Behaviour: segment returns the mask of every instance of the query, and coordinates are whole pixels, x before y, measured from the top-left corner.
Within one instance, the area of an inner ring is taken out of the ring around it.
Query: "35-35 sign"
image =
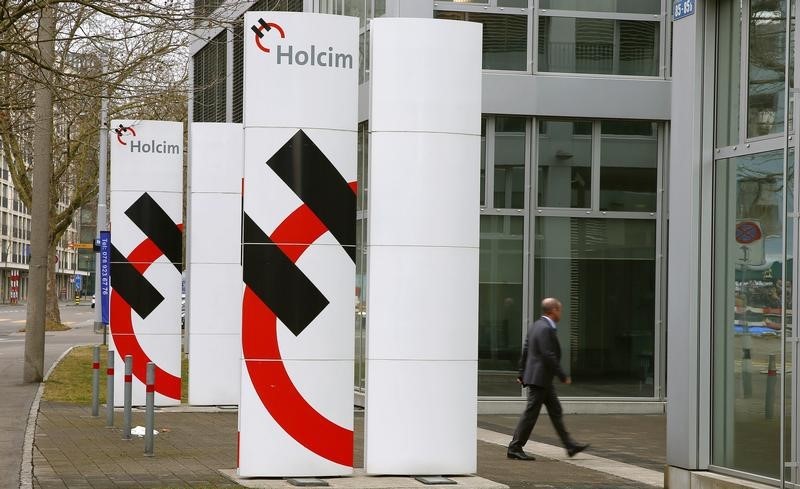
[[[677,20],[694,14],[696,9],[696,0],[673,0],[672,8],[673,20]]]

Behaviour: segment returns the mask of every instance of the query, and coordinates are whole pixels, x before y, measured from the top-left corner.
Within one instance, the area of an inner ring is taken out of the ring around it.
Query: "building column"
[[[710,294],[707,285],[711,278],[710,230],[713,150],[713,99],[714,69],[713,56],[705,60],[705,53],[713,53],[714,31],[714,2],[697,2],[695,14],[673,22],[671,123],[668,198],[669,228],[667,358],[667,465],[689,470],[707,469],[709,460],[710,359]]]

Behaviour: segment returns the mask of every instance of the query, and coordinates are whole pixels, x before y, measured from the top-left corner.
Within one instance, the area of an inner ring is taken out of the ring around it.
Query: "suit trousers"
[[[552,423],[565,448],[571,448],[575,443],[566,430],[563,421],[563,413],[560,402],[553,385],[546,387],[528,385],[527,405],[519,420],[509,447],[509,451],[520,451],[527,442],[536,423],[543,403],[547,408],[548,414]]]

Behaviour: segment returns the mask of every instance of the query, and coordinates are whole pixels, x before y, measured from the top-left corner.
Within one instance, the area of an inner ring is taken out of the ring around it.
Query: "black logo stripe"
[[[164,299],[157,289],[146,279],[139,272],[115,246],[111,245],[111,286],[131,307],[141,318],[146,318]]]
[[[182,260],[182,234],[180,230],[169,216],[148,193],[144,193],[125,213],[154,243],[164,255],[180,272]]]
[[[355,229],[356,195],[346,181],[327,157],[319,148],[301,129],[276,153],[266,163],[284,182],[316,215],[344,248],[354,263],[355,261],[356,233]]]
[[[289,329],[296,337],[319,315],[329,302],[308,278],[258,226],[247,214],[243,213],[244,242],[243,249],[243,281],[276,315]]]

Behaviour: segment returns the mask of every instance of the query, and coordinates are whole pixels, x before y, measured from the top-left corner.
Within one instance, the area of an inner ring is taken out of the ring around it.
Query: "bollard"
[[[124,377],[124,400],[123,423],[123,440],[131,440],[131,425],[132,383],[132,370],[133,358],[130,354],[125,356]]]
[[[154,404],[155,382],[155,364],[148,361],[146,373],[146,402],[145,425],[145,456],[154,456],[154,438],[153,434],[154,426]]]
[[[774,401],[777,381],[776,354],[770,354],[769,356],[767,377],[765,399],[765,419],[773,419],[774,415]]]
[[[99,379],[100,357],[100,350],[99,346],[94,346],[93,349],[92,376],[92,403],[91,414],[94,418],[99,416]]]
[[[752,369],[751,352],[750,348],[743,348],[742,374],[743,392],[743,398],[752,398]]]
[[[111,350],[108,351],[107,376],[107,427],[113,427],[114,423],[114,357],[115,353]]]

